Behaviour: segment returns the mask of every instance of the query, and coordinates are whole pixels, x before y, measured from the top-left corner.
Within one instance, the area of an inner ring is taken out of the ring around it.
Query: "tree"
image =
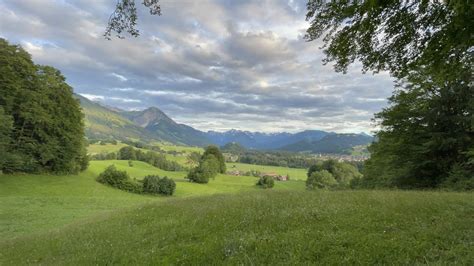
[[[322,170],[322,171],[313,172],[310,177],[306,180],[306,187],[311,190],[314,189],[332,188],[338,185],[337,181],[331,173],[326,170]]]
[[[136,152],[134,148],[130,146],[125,146],[120,149],[118,153],[118,158],[121,160],[137,160],[137,156]]]
[[[114,11],[109,18],[108,25],[104,34],[104,37],[109,40],[111,39],[112,32],[116,32],[118,38],[123,39],[124,37],[121,33],[126,32],[134,37],[139,37],[139,30],[136,29],[137,19],[137,11],[136,7],[135,0],[118,0],[116,7]],[[159,4],[159,0],[143,0],[142,4],[149,9],[150,15],[161,15],[161,8]]]
[[[214,155],[217,160],[219,165],[218,172],[221,173],[226,173],[226,168],[225,159],[218,147],[213,145],[209,145],[211,146],[208,146],[202,156],[202,158],[205,158],[209,155]]]
[[[9,159],[10,155],[10,146],[12,142],[11,133],[12,135],[13,123],[13,118],[10,116],[5,114],[5,113],[2,107],[0,107],[0,169],[3,169],[3,167]]]
[[[256,184],[258,186],[265,189],[269,188],[273,188],[274,186],[274,181],[273,177],[269,176],[263,176],[261,177],[260,177]]]
[[[87,167],[88,159],[85,148],[83,116],[78,102],[73,96],[72,88],[66,83],[64,78],[58,70],[48,66],[40,66],[33,63],[29,54],[19,46],[11,45],[4,39],[0,39],[0,104],[3,110],[3,116],[9,117],[12,121],[9,135],[11,139],[8,148],[8,155],[4,162],[1,170],[5,172],[13,172],[17,171],[32,172],[75,173]]]
[[[374,116],[381,128],[377,135],[379,141],[370,147],[371,156],[366,165],[363,183],[373,186],[391,186],[408,188],[419,187],[438,187],[448,180],[451,173],[462,171],[469,173],[470,167],[468,154],[474,145],[474,128],[472,121],[474,106],[474,90],[472,85],[473,45],[472,35],[473,27],[472,4],[467,1],[329,1],[310,0],[308,4],[307,19],[312,21],[305,38],[311,41],[322,37],[324,43],[325,63],[335,61],[335,70],[344,72],[351,63],[358,61],[362,63],[364,71],[388,71],[397,79],[396,90],[390,100],[390,106]]]

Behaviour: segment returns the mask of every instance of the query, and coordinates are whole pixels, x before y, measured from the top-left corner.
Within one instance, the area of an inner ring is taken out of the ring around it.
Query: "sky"
[[[139,37],[107,40],[102,36],[115,5],[116,0],[0,0],[0,37],[25,48],[38,64],[50,65],[59,69],[76,92],[92,100],[126,110],[141,110],[151,106],[157,106],[176,121],[205,131],[210,130],[223,131],[231,129],[268,132],[296,132],[309,129],[317,129],[345,133],[372,132],[375,128],[371,118],[389,104],[387,100],[393,90],[393,80],[388,73],[363,74],[359,64],[352,65],[346,74],[336,73],[331,64],[323,65],[322,41],[306,42],[303,37],[310,23],[305,20],[306,0],[197,0],[161,0],[162,16],[151,16],[141,2],[137,0]]]

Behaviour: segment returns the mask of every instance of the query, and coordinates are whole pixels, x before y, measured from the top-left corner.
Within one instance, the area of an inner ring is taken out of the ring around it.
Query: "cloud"
[[[370,120],[376,112],[387,106],[387,98],[393,90],[393,80],[386,72],[375,75],[361,73],[360,66],[355,65],[345,74],[335,73],[331,66],[322,64],[321,41],[307,42],[301,38],[309,24],[305,21],[305,0],[220,1],[216,0],[186,1],[161,1],[163,16],[151,16],[139,5],[139,27],[141,34],[139,38],[114,39],[109,42],[102,37],[108,18],[114,7],[114,2],[107,0],[48,1],[34,0],[2,0],[0,4],[0,34],[11,42],[20,44],[31,53],[35,62],[59,68],[77,92],[90,99],[128,110],[143,109],[149,106],[157,106],[179,122],[186,123],[202,130],[224,130],[235,128],[244,130],[279,131],[297,131],[307,129],[321,129],[342,132],[369,132],[374,128]]]
[[[106,99],[105,98],[105,97],[100,95],[96,95],[84,93],[78,93],[82,96],[92,101],[97,101]]]

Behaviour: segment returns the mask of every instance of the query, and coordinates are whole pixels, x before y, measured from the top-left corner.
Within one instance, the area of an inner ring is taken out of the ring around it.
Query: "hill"
[[[75,96],[80,102],[85,118],[85,130],[86,136],[90,139],[112,139],[123,140],[138,139],[145,141],[160,140],[159,138],[146,130],[140,127],[116,111],[101,105],[77,94]]]
[[[132,111],[128,112],[124,111],[119,113],[126,117],[137,125],[161,139],[176,144],[182,144],[194,146],[204,146],[212,143],[207,137],[205,133],[183,124],[178,124],[159,109],[155,107],[151,107],[141,111]]]
[[[283,147],[282,146],[281,150],[297,152],[325,153],[340,154],[350,154],[353,147],[361,145],[367,145],[371,143],[374,139],[372,136],[364,134],[334,134],[329,134],[318,140],[313,141],[307,140],[300,141]]]

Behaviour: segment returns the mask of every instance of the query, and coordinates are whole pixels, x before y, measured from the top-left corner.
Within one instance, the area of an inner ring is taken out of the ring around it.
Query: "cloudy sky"
[[[321,61],[324,55],[320,49],[321,43],[304,41],[303,36],[308,24],[305,20],[305,0],[238,0],[161,0],[162,16],[150,16],[142,5],[138,5],[140,37],[106,40],[102,37],[109,15],[114,9],[116,0],[0,0],[0,37],[21,45],[32,54],[36,63],[50,65],[60,69],[76,92],[105,104],[129,110],[144,109],[150,106],[157,106],[178,122],[187,124],[202,130],[227,130],[232,128],[244,130],[272,132],[281,131],[294,132],[306,129],[319,129],[340,132],[371,132],[373,128],[370,119],[387,104],[387,99],[393,88],[393,82],[388,74],[362,74],[359,67],[353,66],[347,74],[335,73],[330,65],[324,66]]]

